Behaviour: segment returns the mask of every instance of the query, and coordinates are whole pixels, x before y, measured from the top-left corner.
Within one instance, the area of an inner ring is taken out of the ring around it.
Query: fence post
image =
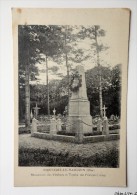
[[[56,128],[57,124],[56,126],[56,120],[57,119],[53,118],[50,120],[50,135],[53,135],[57,133],[57,126]]]
[[[37,121],[34,117],[32,120],[31,135],[34,135],[32,134],[37,132]]]
[[[61,124],[62,126],[61,120],[59,117],[57,120],[57,131],[61,131]]]
[[[105,135],[109,135],[109,130],[108,121],[107,117],[104,117],[103,124],[103,130],[102,134]]]
[[[76,137],[76,142],[81,143],[83,142],[83,124],[80,118],[78,118],[77,122],[76,120],[76,125],[77,129],[76,127],[76,132],[75,139]]]
[[[102,120],[99,118],[97,122],[97,132],[102,132]]]

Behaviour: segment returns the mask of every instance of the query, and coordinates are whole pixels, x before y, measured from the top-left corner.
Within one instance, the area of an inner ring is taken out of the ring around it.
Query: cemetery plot
[[[42,144],[47,143],[56,144],[58,140],[63,146],[65,142],[73,147],[78,147],[82,144],[83,147],[87,147],[86,144],[93,144],[96,142],[100,145],[108,145],[112,149],[105,148],[104,155],[102,149],[101,156],[105,155],[109,162],[104,161],[99,164],[96,156],[98,151],[87,158],[79,155],[75,158],[68,149],[67,154],[61,153],[59,155],[62,162],[62,166],[76,166],[78,159],[85,162],[86,158],[86,164],[80,164],[79,166],[85,165],[90,166],[118,167],[118,160],[119,150],[112,147],[113,143],[120,138],[121,81],[121,63],[113,64],[112,67],[108,66],[104,66],[105,63],[101,52],[105,52],[110,49],[103,42],[106,31],[98,25],[88,26],[74,26],[64,25],[60,26],[54,25],[50,26],[32,25],[18,26],[19,34],[19,95],[20,99],[19,108],[20,122],[25,123],[25,127],[19,127],[19,133],[31,133],[31,138],[27,139],[31,142],[38,139]],[[38,151],[35,151],[35,147],[29,148],[22,147],[20,142],[19,157],[19,165],[39,165],[39,163],[34,163],[33,152],[36,153],[36,157],[38,161],[43,158],[42,166],[50,158],[55,157],[57,163],[50,162],[51,164],[58,165],[59,161],[57,151],[54,155],[47,146],[45,152],[40,149],[39,152],[41,156],[38,155]],[[110,160],[111,153],[117,154],[114,158],[117,162],[112,166]],[[26,164],[23,161],[23,155],[28,157],[29,161],[25,160]],[[63,155],[66,155],[67,163],[62,161]],[[69,160],[73,157],[76,162],[71,164]],[[111,152],[107,155],[107,150]],[[95,159],[91,162],[91,158]],[[28,58],[28,61],[23,60]],[[29,157],[31,155],[31,161]],[[85,151],[84,149],[83,156]]]

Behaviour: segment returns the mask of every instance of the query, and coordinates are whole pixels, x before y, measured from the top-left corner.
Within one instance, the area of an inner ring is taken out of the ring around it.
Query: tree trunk
[[[69,115],[69,102],[70,96],[69,83],[69,68],[67,60],[67,53],[66,55],[66,63],[67,71],[67,75],[68,89],[68,102],[67,115]]]
[[[30,93],[29,78],[29,65],[30,64],[26,65],[25,76],[25,123],[26,129],[30,129]]]
[[[46,55],[46,75],[47,89],[47,106],[48,118],[50,115],[50,108],[49,95],[49,87],[48,74],[48,58]]]
[[[95,38],[96,46],[97,60],[98,71],[99,85],[99,105],[100,115],[101,119],[103,116],[102,107],[103,107],[102,92],[102,77],[101,68],[99,56],[98,45],[97,34],[97,30],[95,25]]]
[[[67,111],[67,115],[69,115],[69,102],[70,96],[69,83],[69,67],[68,60],[67,47],[67,32],[68,28],[66,25],[65,34],[65,55],[66,61],[67,73],[67,77],[68,87],[67,91],[68,89],[68,104]]]

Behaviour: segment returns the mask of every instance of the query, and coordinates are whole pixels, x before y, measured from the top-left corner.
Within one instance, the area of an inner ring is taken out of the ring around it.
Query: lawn
[[[19,137],[19,165],[22,166],[56,166],[77,167],[118,167],[119,165],[119,140],[115,140],[111,141],[94,143],[80,144],[69,143],[49,140],[45,140],[32,137],[31,136],[30,134],[20,134]]]

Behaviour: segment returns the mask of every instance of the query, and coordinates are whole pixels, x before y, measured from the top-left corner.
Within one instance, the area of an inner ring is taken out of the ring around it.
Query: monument
[[[85,76],[84,67],[80,65],[79,64],[76,68],[76,74],[73,74],[72,81],[71,79],[70,89],[72,92],[72,94],[69,103],[69,113],[67,122],[67,126],[66,128],[67,132],[74,132],[76,133],[82,130],[79,130],[80,125],[79,127],[78,123],[82,123],[83,131],[83,133],[87,133],[92,132],[92,117],[90,114],[90,103],[87,97],[87,91],[86,87]]]

